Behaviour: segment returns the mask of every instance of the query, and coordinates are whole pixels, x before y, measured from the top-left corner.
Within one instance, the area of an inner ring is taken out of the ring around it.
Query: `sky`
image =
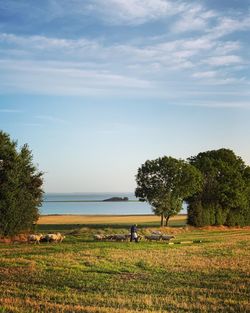
[[[136,186],[135,177],[138,167],[148,159],[152,159],[166,155],[183,159],[196,155],[200,152],[224,147],[232,149],[250,166],[250,73],[249,68],[250,56],[250,0],[70,0],[45,0],[41,1],[27,0],[0,0],[0,129],[10,134],[12,139],[18,140],[18,145],[28,144],[33,153],[35,163],[44,173],[44,188],[46,192],[132,192]]]

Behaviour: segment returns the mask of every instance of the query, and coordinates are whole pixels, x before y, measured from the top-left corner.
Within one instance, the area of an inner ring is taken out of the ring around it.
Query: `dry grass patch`
[[[94,215],[43,215],[38,219],[38,224],[132,224],[136,223],[138,224],[155,222],[159,223],[160,219],[158,216],[152,215]],[[186,215],[179,215],[170,219],[170,221],[186,221]]]

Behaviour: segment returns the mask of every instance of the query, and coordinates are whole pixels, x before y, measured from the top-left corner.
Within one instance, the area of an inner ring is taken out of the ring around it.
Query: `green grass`
[[[66,225],[60,225],[60,231],[66,233],[66,240],[61,244],[42,244],[38,245],[18,244],[0,244],[0,313],[11,312],[96,312],[104,313],[123,312],[222,312],[247,312],[249,308],[249,286],[250,282],[249,249],[250,233],[248,229],[190,230],[183,228],[173,228],[168,230],[176,234],[175,242],[194,240],[202,240],[202,243],[169,245],[159,242],[141,242],[137,244],[124,242],[94,242],[92,238],[94,233],[125,233],[128,229],[126,225],[120,225],[116,228],[109,225],[88,228],[82,225],[78,227]],[[49,231],[56,229],[55,225],[40,225],[40,230]],[[152,231],[152,225],[145,225],[140,229],[140,233],[148,233]]]

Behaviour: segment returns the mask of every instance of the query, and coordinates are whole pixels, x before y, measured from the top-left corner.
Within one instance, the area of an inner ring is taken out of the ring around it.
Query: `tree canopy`
[[[0,132],[0,181],[0,235],[11,236],[30,229],[32,228],[34,222],[38,219],[39,213],[39,207],[41,204],[43,191],[42,190],[42,177],[43,173],[38,170],[32,162],[32,154],[27,145],[24,145],[19,151],[17,148],[17,142],[11,140],[9,135],[1,131]]]
[[[201,191],[188,199],[188,223],[195,226],[214,225],[227,225],[231,226],[240,225],[247,225],[250,221],[250,167],[246,166],[242,159],[234,154],[233,150],[225,149],[220,149],[200,153],[196,156],[190,158],[189,161],[194,166],[201,172],[204,178],[204,183]]]
[[[179,213],[182,207],[183,201],[188,197],[192,195],[196,192],[201,189],[202,181],[202,176],[199,171],[193,166],[182,160],[178,160],[174,158],[165,156],[161,158],[146,161],[139,169],[136,177],[137,187],[134,194],[142,201],[147,201],[152,207],[154,213],[161,216],[161,225],[163,225],[163,220],[165,217],[167,224],[170,217]]]

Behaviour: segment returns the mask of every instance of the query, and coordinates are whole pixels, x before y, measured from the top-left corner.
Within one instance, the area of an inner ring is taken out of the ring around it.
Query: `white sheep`
[[[43,236],[42,234],[32,234],[28,235],[28,242],[31,243],[40,244],[40,241]]]

